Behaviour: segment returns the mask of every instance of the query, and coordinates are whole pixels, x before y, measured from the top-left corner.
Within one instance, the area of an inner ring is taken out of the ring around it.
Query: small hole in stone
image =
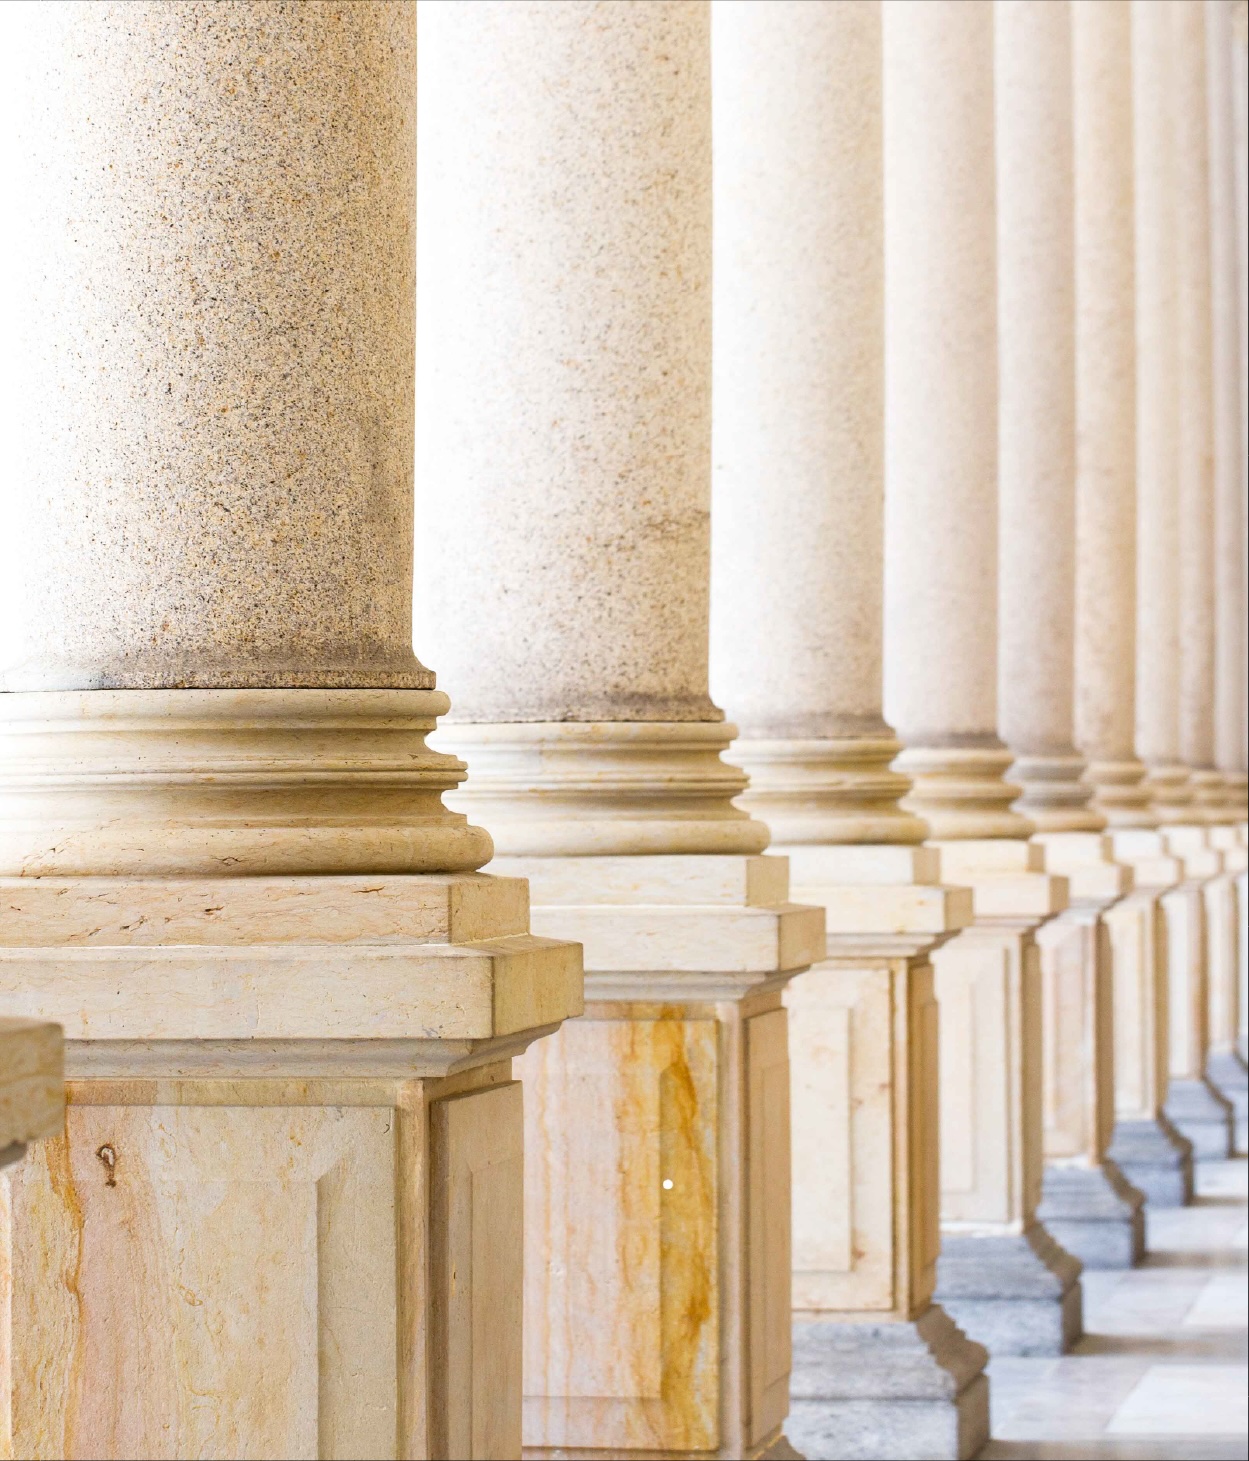
[[[672,1179],[663,1179],[662,1186],[665,1190],[669,1190],[673,1188],[674,1184]]]

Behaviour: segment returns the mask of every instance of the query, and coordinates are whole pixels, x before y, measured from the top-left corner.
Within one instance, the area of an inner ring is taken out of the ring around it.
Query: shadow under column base
[[[1191,1143],[1179,1133],[1165,1115],[1160,1114],[1155,1120],[1120,1121],[1116,1124],[1108,1154],[1128,1181],[1145,1196],[1147,1204],[1153,1207],[1177,1207],[1191,1203],[1194,1191],[1193,1166],[1193,1149]]]
[[[1144,1195],[1128,1182],[1112,1161],[1095,1168],[1045,1167],[1041,1201],[1036,1216],[1057,1243],[1088,1269],[1120,1269],[1134,1266],[1142,1260],[1145,1250]]]
[[[796,1320],[793,1330],[793,1364],[786,1434],[808,1461],[866,1461],[870,1458],[932,1458],[936,1461],[966,1461],[977,1454],[989,1438],[989,1383],[984,1371],[988,1356],[983,1346],[970,1340],[941,1308],[934,1304],[915,1321]]]
[[[993,1355],[1056,1356],[1067,1352],[1082,1335],[1081,1263],[1061,1247],[1044,1227],[1035,1222],[1024,1234],[982,1235],[943,1232],[935,1298],[953,1320]]]
[[[1207,1058],[1206,1071],[1207,1080],[1221,1097],[1231,1105],[1233,1114],[1235,1151],[1243,1154],[1249,1147],[1249,1070],[1237,1049],[1211,1051]]]
[[[1195,1160],[1227,1160],[1234,1152],[1234,1115],[1232,1105],[1204,1079],[1185,1079],[1172,1079],[1164,1109],[1167,1117],[1177,1130],[1191,1143]]]

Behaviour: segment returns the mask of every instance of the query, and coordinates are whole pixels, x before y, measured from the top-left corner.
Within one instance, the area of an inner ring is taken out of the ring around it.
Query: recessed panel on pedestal
[[[378,1344],[378,1334],[397,1334],[395,1111],[373,1106],[70,1105],[66,1137],[39,1145],[12,1174],[0,1249],[12,1257],[12,1454],[23,1458],[243,1456],[301,1458],[395,1455],[398,1420],[397,1344]]]
[[[586,1017],[536,1045],[516,1065],[526,1085],[525,1284],[525,1441],[530,1445],[671,1450],[714,1449],[719,1443],[719,1382],[717,1102],[717,1023],[711,1020]]]
[[[888,966],[860,969],[824,966],[797,977],[786,990],[795,1090],[793,1150],[798,1179],[794,1195],[794,1308],[801,1310],[889,1310],[893,1304],[892,1023],[891,975]]]

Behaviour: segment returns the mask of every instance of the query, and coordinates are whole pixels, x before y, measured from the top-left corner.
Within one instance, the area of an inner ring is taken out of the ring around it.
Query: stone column
[[[942,1246],[936,1297],[968,1332],[997,1352],[1059,1352],[1080,1330],[1079,1266],[1036,1222],[1042,1171],[1040,976],[1035,930],[1066,904],[1066,880],[1045,874],[1043,849],[1029,842],[1034,824],[1009,807],[1019,791],[1003,777],[1012,759],[997,735],[997,376],[993,108],[993,8],[982,0],[934,0],[922,6],[884,6],[884,74],[886,325],[885,711],[907,748],[896,766],[915,780],[904,806],[929,821],[947,880],[971,884],[977,922],[934,954],[941,1037]]]
[[[535,930],[585,942],[587,1015],[527,1057],[525,1446],[530,1453],[754,1457],[782,1448],[790,1369],[789,1079],[783,985],[825,951],[822,910],[790,905],[785,859],[761,856],[768,829],[732,804],[747,778],[719,758],[735,735],[708,695],[711,348],[711,147],[710,6],[685,0],[587,5],[578,0],[495,0],[423,7],[419,267],[422,298],[417,465],[427,552],[418,544],[418,623],[438,652],[457,710],[444,738],[471,761],[471,778],[456,804],[493,822],[497,869],[531,877]]]
[[[1088,762],[1084,777],[1093,789],[1093,806],[1105,817],[1115,859],[1132,870],[1133,888],[1102,913],[1111,951],[1115,1132],[1110,1154],[1132,1184],[1161,1205],[1186,1201],[1192,1192],[1192,1150],[1162,1114],[1168,1083],[1165,940],[1161,937],[1160,897],[1179,879],[1179,865],[1165,853],[1135,747],[1136,551],[1136,421],[1131,0],[1071,7],[1075,222],[1076,461],[1075,740]]]
[[[0,1169],[21,1159],[29,1143],[59,1135],[63,1131],[65,1110],[63,1036],[58,1026],[20,1019],[0,1018]]]
[[[1000,583],[999,688],[1001,730],[1017,757],[1011,775],[1024,789],[1018,805],[1036,825],[1048,868],[1068,878],[1071,906],[1037,931],[1042,977],[1044,1180],[1040,1219],[1059,1242],[1089,1267],[1128,1267],[1144,1253],[1143,1199],[1106,1157],[1114,1120],[1113,1005],[1109,940],[1102,913],[1131,887],[1131,871],[1116,863],[1073,739],[1074,691],[1076,418],[1074,177],[1071,7],[1063,0],[999,0],[994,12],[998,246]]]
[[[770,825],[774,850],[789,856],[794,895],[827,911],[827,959],[788,985],[794,1174],[794,1377],[788,1437],[806,1456],[973,1456],[989,1434],[984,1355],[932,1301],[939,1244],[936,1019],[931,952],[971,919],[971,891],[938,884],[938,853],[921,845],[927,825],[897,805],[911,783],[888,767],[901,748],[881,713],[884,460],[884,247],[880,4],[811,4],[804,0],[754,0],[712,7],[715,188],[711,688],[741,731],[729,754],[752,778],[739,804]]]
[[[440,802],[464,767],[424,743],[448,703],[410,649],[416,9],[411,4],[220,5],[177,2],[34,7],[24,145],[31,160],[22,356],[27,392],[19,451],[22,510],[18,649],[0,696],[0,1012],[53,1017],[65,1027],[70,1104],[66,1135],[33,1151],[12,1180],[12,1442],[16,1454],[91,1457],[218,1454],[514,1457],[521,1442],[521,1105],[510,1057],[580,1008],[579,950],[529,935],[524,883],[479,875],[491,841]]]
[[[1215,763],[1223,783],[1222,824],[1210,827],[1211,843],[1223,857],[1223,873],[1205,889],[1209,934],[1209,1075],[1220,1091],[1233,1103],[1241,1129],[1249,1117],[1249,1073],[1238,1049],[1241,970],[1237,879],[1245,874],[1246,852],[1235,824],[1244,820],[1246,735],[1246,513],[1244,496],[1245,426],[1241,419],[1240,356],[1235,218],[1235,171],[1231,17],[1226,0],[1206,0],[1212,351],[1215,639],[1214,721]]]
[[[1199,1155],[1226,1149],[1226,1108],[1204,1080],[1203,1060],[1188,1033],[1196,1016],[1200,1028],[1206,1000],[1205,923],[1201,883],[1220,872],[1220,859],[1210,851],[1205,827],[1197,824],[1192,780],[1182,761],[1180,725],[1180,485],[1178,163],[1179,70],[1174,29],[1180,11],[1202,11],[1170,0],[1133,0],[1132,37],[1135,174],[1137,371],[1137,746],[1147,766],[1154,808],[1163,830],[1163,852],[1180,860],[1182,879],[1162,899],[1168,971],[1168,1038],[1172,1077],[1165,1111]],[[1133,834],[1139,851],[1147,851],[1144,834]],[[1189,574],[1190,590],[1200,588]]]
[[[1233,135],[1235,170],[1234,220],[1236,248],[1237,316],[1240,323],[1239,341],[1240,420],[1242,424],[1242,512],[1249,525],[1249,397],[1249,4],[1244,0],[1231,0]],[[1240,973],[1237,1050],[1243,1060],[1249,1060],[1249,872],[1243,871],[1237,876],[1238,912],[1238,966]],[[1249,846],[1249,815],[1242,802],[1241,816],[1236,829],[1242,846]],[[1247,579],[1244,590],[1249,614],[1249,548],[1242,567]],[[1249,751],[1242,742],[1241,751],[1246,757],[1240,768],[1249,774]]]

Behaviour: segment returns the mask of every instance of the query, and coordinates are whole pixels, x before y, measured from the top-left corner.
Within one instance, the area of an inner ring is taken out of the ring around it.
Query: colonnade
[[[39,6],[24,31],[34,85],[23,102],[31,183],[18,348],[27,388],[9,530],[19,610],[0,690],[0,1159],[6,1167],[9,1345],[0,1344],[0,1455],[41,1456],[973,1456],[988,1436],[989,1354],[1061,1354],[1081,1334],[1081,1266],[1128,1267],[1144,1253],[1144,1207],[1190,1200],[1194,1156],[1227,1154],[1246,1104],[1245,6],[1224,0],[403,0],[118,3]]]

